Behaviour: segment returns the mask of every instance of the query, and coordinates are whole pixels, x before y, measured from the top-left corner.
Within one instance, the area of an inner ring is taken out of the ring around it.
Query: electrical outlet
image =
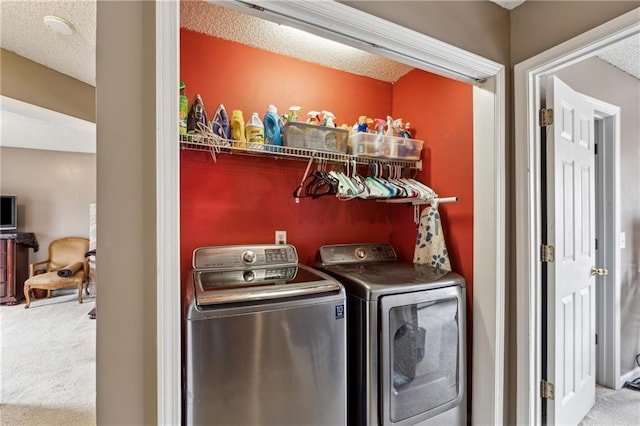
[[[276,230],[275,233],[275,244],[282,244],[282,245],[286,244],[287,239],[286,232],[287,231],[281,230]]]

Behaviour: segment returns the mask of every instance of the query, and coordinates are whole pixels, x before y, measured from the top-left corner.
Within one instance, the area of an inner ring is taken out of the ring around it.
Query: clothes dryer
[[[316,267],[337,278],[346,287],[348,316],[347,331],[348,375],[347,380],[349,425],[466,425],[466,371],[465,281],[463,277],[455,273],[436,269],[429,265],[418,265],[398,261],[395,251],[390,244],[348,244],[323,246],[319,249]]]

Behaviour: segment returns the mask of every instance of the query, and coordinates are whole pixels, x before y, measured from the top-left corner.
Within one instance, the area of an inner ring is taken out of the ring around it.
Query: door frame
[[[269,3],[269,8],[280,8],[292,25],[361,48],[373,49],[376,53],[437,74],[470,82],[463,76],[482,77],[473,84],[474,156],[474,280],[478,289],[473,296],[473,348],[467,352],[473,357],[473,381],[472,398],[474,422],[481,424],[502,424],[504,406],[505,286],[505,69],[503,65],[417,32],[336,2],[279,1]],[[181,361],[180,304],[179,154],[177,120],[178,93],[179,35],[179,2],[156,2],[156,49],[157,189],[158,290],[157,295],[157,412],[159,424],[179,424],[181,419]]]
[[[595,120],[599,125],[595,135],[598,152],[596,159],[596,236],[598,243],[596,265],[608,268],[608,275],[596,278],[596,332],[597,336],[596,357],[596,383],[618,390],[622,387],[620,372],[620,305],[619,300],[621,287],[620,266],[620,165],[620,107],[586,96],[585,97],[594,106]]]
[[[541,139],[537,119],[541,103],[541,89],[545,77],[594,55],[600,50],[629,36],[640,33],[640,7],[514,66],[514,94],[516,150],[515,154],[516,222],[516,308],[517,346],[516,354],[517,366],[517,424],[541,425],[542,401],[538,394],[541,377],[541,320],[540,316],[541,296],[541,264],[538,257],[541,243],[541,156]]]

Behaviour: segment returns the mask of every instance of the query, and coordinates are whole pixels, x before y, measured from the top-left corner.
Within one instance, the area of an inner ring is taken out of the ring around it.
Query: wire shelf
[[[276,158],[299,160],[307,160],[311,159],[332,162],[348,162],[352,164],[367,165],[375,163],[419,170],[422,170],[422,161],[418,161],[357,156],[335,152],[314,150],[301,148],[248,143],[225,139],[210,135],[196,134],[183,135],[179,136],[181,149],[206,151],[214,153],[225,153],[245,155],[262,156]]]

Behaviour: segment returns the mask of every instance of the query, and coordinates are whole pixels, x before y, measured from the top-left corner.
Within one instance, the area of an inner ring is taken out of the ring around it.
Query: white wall
[[[635,357],[640,351],[640,192],[638,188],[640,177],[640,81],[597,58],[591,58],[558,73],[556,75],[577,91],[597,99],[619,106],[621,110],[620,174],[621,182],[621,231],[626,233],[626,248],[621,250],[621,296],[620,300],[621,316],[621,358],[620,363],[621,375],[635,368]]]
[[[49,243],[55,239],[68,236],[89,237],[89,204],[96,202],[96,154],[90,154],[2,147],[0,151],[0,192],[18,196],[18,231],[35,233],[40,249],[37,253],[29,250],[30,262],[47,259]]]

